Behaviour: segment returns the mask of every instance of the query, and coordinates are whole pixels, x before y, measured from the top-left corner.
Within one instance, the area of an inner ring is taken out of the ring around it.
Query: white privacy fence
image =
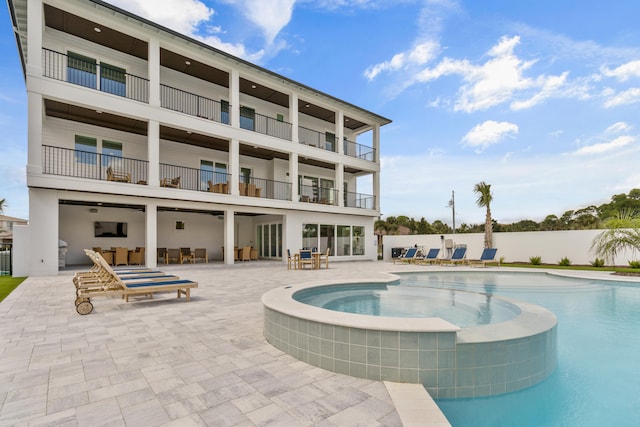
[[[566,257],[574,264],[583,264],[587,265],[596,258],[596,254],[590,249],[593,239],[604,230],[569,230],[565,231],[511,232],[493,233],[493,247],[498,248],[497,259],[504,257],[504,262],[529,262],[529,258],[538,256],[542,258],[542,263],[557,264],[562,258]],[[410,247],[416,245],[425,249],[434,248],[441,248],[440,257],[445,253],[444,242],[447,238],[453,240],[454,245],[467,245],[467,258],[474,259],[479,258],[482,252],[484,243],[484,233],[471,233],[469,234],[455,234],[439,235],[423,235],[383,236],[383,254],[384,260],[391,260],[391,248]],[[628,266],[628,261],[640,259],[640,253],[632,253],[628,251],[618,255],[614,261],[615,265]]]

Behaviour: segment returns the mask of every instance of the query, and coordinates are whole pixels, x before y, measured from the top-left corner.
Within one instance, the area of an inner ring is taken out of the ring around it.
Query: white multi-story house
[[[147,266],[156,266],[156,248],[207,248],[209,258],[234,263],[234,247],[253,246],[260,258],[280,260],[304,247],[329,250],[334,260],[377,259],[374,220],[379,216],[380,162],[380,128],[390,120],[216,49],[99,0],[8,0],[28,95],[28,153],[27,180],[30,202],[28,237],[28,275],[58,274],[58,241],[67,242],[66,265],[87,263],[84,247],[145,246]]]

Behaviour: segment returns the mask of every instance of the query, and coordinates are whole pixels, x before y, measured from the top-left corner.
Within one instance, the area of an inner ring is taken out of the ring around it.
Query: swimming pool
[[[544,380],[555,370],[557,359],[557,318],[552,312],[530,303],[473,292],[404,286],[401,280],[396,287],[397,275],[387,275],[388,279],[375,283],[305,284],[284,286],[267,292],[262,298],[264,309],[264,336],[270,344],[300,360],[338,373],[375,380],[423,384],[434,398],[453,398],[491,396],[527,388]],[[437,294],[436,312],[461,300],[462,310],[457,310],[449,320],[438,317],[395,317],[378,315],[382,304],[376,303],[384,289],[402,290],[399,304],[407,306],[407,294],[416,306],[430,305],[430,298]],[[329,310],[300,302],[295,298],[306,295],[320,299],[320,306],[329,301],[336,290],[347,295],[336,299],[358,303],[359,299],[367,300],[368,315]],[[468,313],[487,320],[493,316],[493,306],[509,313],[499,322],[461,327],[453,322],[469,317]]]
[[[412,286],[428,285],[471,291],[488,292],[531,302],[553,311],[558,317],[558,365],[556,371],[543,382],[528,389],[489,398],[465,399],[439,399],[437,402],[454,427],[497,427],[502,426],[543,427],[638,426],[640,418],[640,284],[570,278],[534,273],[485,272],[481,273],[444,272],[425,275],[403,274],[401,280]]]
[[[296,301],[333,311],[375,316],[383,316],[407,318],[440,318],[462,328],[502,322],[513,319],[522,312],[517,306],[507,301],[493,297],[489,294],[459,290],[439,289],[423,286],[407,286],[397,282],[386,285],[353,286],[341,285],[316,287],[296,292],[293,296]]]

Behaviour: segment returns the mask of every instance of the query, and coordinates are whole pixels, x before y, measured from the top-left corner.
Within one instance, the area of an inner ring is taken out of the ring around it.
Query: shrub
[[[569,266],[571,265],[571,261],[566,257],[564,257],[557,263],[561,266]]]
[[[539,256],[533,256],[529,258],[532,265],[540,265],[541,263],[542,258]]]
[[[597,258],[593,261],[591,261],[591,265],[594,267],[604,267],[605,263],[604,259]]]
[[[629,261],[629,265],[630,267],[635,269],[640,268],[640,261]]]

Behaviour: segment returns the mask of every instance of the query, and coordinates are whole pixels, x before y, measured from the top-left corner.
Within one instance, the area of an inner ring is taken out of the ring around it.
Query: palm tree
[[[492,248],[492,221],[490,205],[493,199],[493,196],[491,192],[491,185],[481,181],[474,186],[474,192],[477,196],[476,204],[480,207],[486,207],[485,227],[484,246],[486,248]]]
[[[4,199],[0,199],[0,214],[3,214],[4,212],[4,208],[8,207],[7,206],[6,203],[6,199],[2,198]]]
[[[604,225],[607,229],[596,236],[592,242],[591,249],[595,252],[597,256],[604,258],[608,262],[613,263],[616,256],[625,250],[630,250],[635,258],[636,251],[640,249],[640,215],[637,211],[631,210],[621,210],[614,216],[605,221]]]

